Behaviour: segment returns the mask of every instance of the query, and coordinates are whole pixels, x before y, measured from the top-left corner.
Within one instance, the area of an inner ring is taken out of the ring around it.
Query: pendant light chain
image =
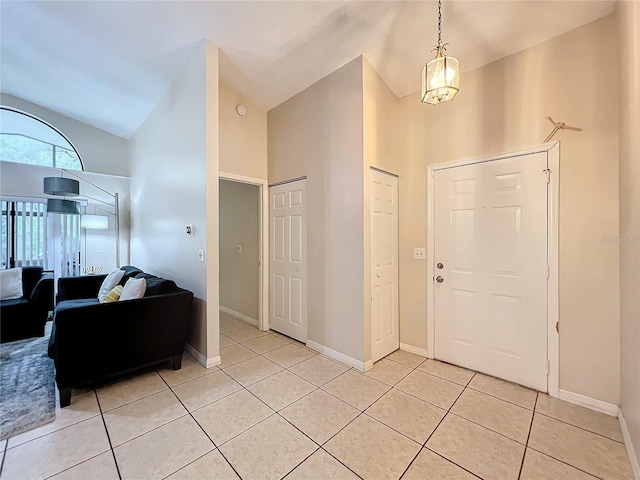
[[[440,48],[442,45],[441,32],[442,34],[442,25],[441,4],[441,0],[438,0],[438,39],[437,48]]]

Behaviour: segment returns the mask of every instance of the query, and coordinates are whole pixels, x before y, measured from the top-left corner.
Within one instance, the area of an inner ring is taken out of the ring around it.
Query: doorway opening
[[[268,281],[265,249],[268,248],[265,219],[267,200],[264,196],[267,192],[266,181],[258,179],[230,174],[219,173],[219,284],[220,312],[236,318],[263,330],[269,330],[268,320],[264,312],[268,312]]]

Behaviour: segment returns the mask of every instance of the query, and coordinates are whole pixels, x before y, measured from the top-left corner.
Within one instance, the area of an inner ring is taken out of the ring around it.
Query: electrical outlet
[[[199,262],[204,262],[205,252],[204,254],[204,249],[199,249],[197,253],[197,257]]]
[[[414,248],[413,253],[413,259],[420,260],[426,260],[426,255],[425,248]]]

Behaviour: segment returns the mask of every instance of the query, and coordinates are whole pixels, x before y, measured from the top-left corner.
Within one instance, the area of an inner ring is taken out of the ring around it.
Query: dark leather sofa
[[[70,404],[72,388],[102,380],[133,370],[171,360],[174,370],[181,369],[182,356],[187,336],[193,293],[178,287],[173,281],[156,277],[131,266],[122,268],[125,272],[121,285],[129,278],[146,278],[147,288],[143,298],[118,302],[100,304],[97,299],[98,291],[106,275],[71,277],[60,278],[58,282],[58,294],[48,352],[56,367],[56,379],[62,408]]]
[[[18,299],[4,300],[0,302],[0,343],[10,342],[33,337],[43,336],[45,323],[47,322],[48,312],[53,309],[53,293],[54,282],[52,273],[43,273],[43,268],[38,266],[22,267],[22,277],[23,297]]]

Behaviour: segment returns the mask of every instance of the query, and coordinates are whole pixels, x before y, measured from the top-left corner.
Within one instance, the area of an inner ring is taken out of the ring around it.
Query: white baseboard
[[[364,367],[364,371],[366,372],[372,369],[374,364],[375,363],[371,360],[370,360],[366,362],[365,361]]]
[[[400,343],[400,350],[401,350],[418,355],[423,357],[427,357],[427,352],[426,348],[421,348],[413,346],[408,344],[402,343]]]
[[[618,414],[619,407],[616,405],[568,391],[560,389],[558,398],[565,401],[584,407],[616,417]]]
[[[214,357],[210,358],[207,358],[195,349],[194,347],[187,343],[185,346],[185,350],[199,363],[206,368],[212,367],[221,363],[221,357],[219,356]]]
[[[258,327],[258,320],[246,315],[228,308],[223,306],[219,306],[219,310],[224,313],[231,316],[241,320],[254,326]]]
[[[350,366],[359,370],[363,372],[367,371],[365,362],[363,362],[348,356],[342,353],[325,346],[309,340],[307,339],[306,346],[314,350],[340,362],[346,365]],[[370,369],[372,367],[372,363],[369,368]]]
[[[621,408],[619,408],[618,417],[624,440],[625,444],[632,468],[634,475],[635,480],[640,480],[640,464],[633,445],[626,421],[624,417],[623,412]]]

